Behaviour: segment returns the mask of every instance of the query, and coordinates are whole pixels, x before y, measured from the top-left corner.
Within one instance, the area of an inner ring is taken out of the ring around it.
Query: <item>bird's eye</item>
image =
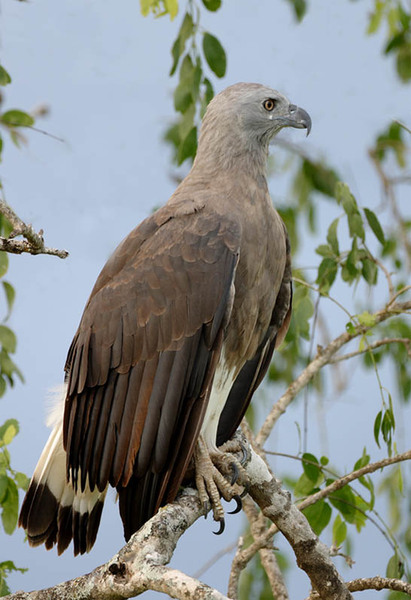
[[[276,105],[276,100],[271,98],[268,99],[263,102],[263,106],[266,110],[271,112],[275,107]]]

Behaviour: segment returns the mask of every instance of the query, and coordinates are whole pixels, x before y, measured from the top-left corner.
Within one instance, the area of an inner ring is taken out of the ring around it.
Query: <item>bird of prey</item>
[[[165,205],[142,222],[120,244],[99,275],[87,303],[66,359],[64,404],[49,439],[41,455],[22,506],[19,523],[27,532],[30,545],[44,544],[48,549],[56,545],[59,554],[73,541],[75,554],[89,552],[95,541],[108,484],[117,489],[126,540],[162,506],[174,500],[187,473],[192,470],[202,502],[210,500],[215,518],[224,524],[220,496],[228,500],[236,496],[226,478],[224,452],[219,447],[232,437],[267,369],[273,353],[284,338],[290,321],[292,290],[289,242],[284,224],[271,203],[266,180],[266,163],[270,141],[283,127],[305,128],[308,134],[312,125],[309,115],[278,92],[261,84],[239,83],[226,88],[210,102],[202,123],[196,157],[191,170]]]

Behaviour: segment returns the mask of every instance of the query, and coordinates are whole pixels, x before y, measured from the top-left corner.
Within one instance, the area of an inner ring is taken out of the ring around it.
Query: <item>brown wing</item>
[[[290,323],[292,307],[292,280],[290,246],[288,236],[285,230],[287,258],[283,277],[268,330],[254,357],[246,362],[237,377],[232,387],[225,406],[221,414],[217,434],[217,446],[221,445],[231,438],[239,426],[249,405],[254,393],[262,381],[271,361],[274,350],[281,344],[285,337]]]
[[[162,221],[160,211],[141,225],[121,244],[100,275],[91,295],[69,352],[66,366],[68,387],[64,421],[64,445],[66,449],[68,474],[76,486],[104,489],[108,482],[119,490],[121,512],[127,538],[164,503],[175,497],[191,455],[200,429],[208,398],[208,388],[213,375],[230,306],[233,279],[238,258],[239,228],[234,221],[204,211]]]

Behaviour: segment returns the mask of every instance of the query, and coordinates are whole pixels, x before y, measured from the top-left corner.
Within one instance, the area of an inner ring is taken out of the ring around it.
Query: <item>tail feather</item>
[[[91,549],[95,541],[99,525],[107,488],[101,492],[96,487],[92,492],[87,481],[84,491],[74,488],[66,475],[66,455],[63,445],[62,424],[61,420],[55,426],[41,455],[22,506],[19,519],[19,525],[27,531],[28,538],[30,545],[36,546],[44,543],[48,550],[57,544],[58,555],[62,553],[73,539],[74,555],[86,553]]]

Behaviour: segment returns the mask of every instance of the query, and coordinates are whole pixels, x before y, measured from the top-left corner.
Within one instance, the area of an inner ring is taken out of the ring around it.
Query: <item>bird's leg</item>
[[[198,440],[194,454],[196,477],[195,475],[196,485],[200,499],[206,510],[211,503],[214,519],[220,523],[220,530],[217,532],[221,534],[224,529],[224,510],[221,503],[221,497],[228,502],[235,498],[237,503],[237,507],[232,513],[240,512],[241,506],[240,487],[236,484],[247,485],[247,477],[244,469],[240,461],[234,455],[225,453],[219,449],[214,452],[210,452],[201,435]],[[228,446],[234,450],[242,452],[242,448],[237,444],[236,445]],[[225,478],[230,476],[230,481]]]

